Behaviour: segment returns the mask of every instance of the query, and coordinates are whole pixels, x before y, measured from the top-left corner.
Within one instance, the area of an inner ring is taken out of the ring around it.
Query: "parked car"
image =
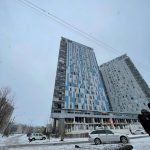
[[[121,142],[125,144],[129,142],[129,139],[127,135],[116,133],[112,132],[111,130],[99,129],[100,130],[95,130],[90,133],[89,136],[89,141],[92,142],[93,142],[97,145],[103,143],[108,143],[117,142]]]
[[[139,134],[146,134],[145,130],[141,129],[138,129],[134,131],[131,132],[136,135]]]
[[[46,138],[46,136],[40,133],[31,133],[31,134],[28,139],[30,141],[41,140],[45,140]]]

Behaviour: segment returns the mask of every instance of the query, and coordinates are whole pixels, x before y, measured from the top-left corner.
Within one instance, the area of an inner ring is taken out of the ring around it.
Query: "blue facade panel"
[[[94,111],[92,110],[103,111],[109,111],[109,108],[108,101],[104,92],[104,89],[103,82],[100,75],[95,55],[92,49],[83,45],[66,39],[67,43],[67,56],[66,75],[67,75],[66,82],[66,89],[67,93],[72,93],[72,96],[68,95],[66,95],[65,101],[67,109],[74,109],[77,104],[79,106],[76,106],[78,109],[89,110]]]

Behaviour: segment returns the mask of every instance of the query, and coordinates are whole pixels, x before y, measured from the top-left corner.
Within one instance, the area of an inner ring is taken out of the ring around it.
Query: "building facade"
[[[54,120],[54,126],[64,126],[67,132],[81,130],[85,130],[94,129],[98,126],[112,128],[123,128],[129,123],[137,121],[137,117],[133,114],[124,113],[120,114],[110,111],[110,105],[106,95],[103,81],[100,72],[93,49],[84,45],[78,43],[62,37],[60,44],[57,69],[56,75],[54,92],[52,104],[51,116]]]
[[[134,65],[130,58],[126,55],[123,55],[119,57],[100,66],[100,70],[105,84],[106,89],[106,93],[108,97],[110,104],[111,110],[114,112],[130,113],[134,113],[136,114],[140,113],[142,109],[148,109],[147,104],[150,100],[150,91],[148,86]]]

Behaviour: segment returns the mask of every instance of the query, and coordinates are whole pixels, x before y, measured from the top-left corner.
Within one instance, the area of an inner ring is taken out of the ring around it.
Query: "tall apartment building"
[[[150,100],[150,91],[148,86],[131,60],[127,55],[122,55],[122,56],[115,59],[104,64],[100,66],[100,70],[105,84],[107,95],[110,102],[110,106],[112,111],[121,112],[127,113],[127,112],[136,114],[140,113],[141,109],[148,109],[147,104]]]
[[[96,59],[93,49],[84,45],[78,43],[62,37],[60,44],[57,69],[56,75],[54,92],[52,104],[51,116],[54,120],[54,126],[65,124],[66,131],[80,130],[89,129],[93,129],[97,126],[101,126],[105,127],[107,126],[111,128],[115,128],[119,127],[123,128],[124,126],[132,121],[137,121],[135,116],[130,117],[125,114],[123,115],[117,115],[114,113],[110,112],[109,102],[107,98],[105,93],[104,86]]]

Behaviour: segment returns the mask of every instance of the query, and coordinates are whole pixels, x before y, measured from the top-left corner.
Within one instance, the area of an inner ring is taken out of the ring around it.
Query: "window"
[[[98,133],[97,129],[96,131],[91,132],[91,134],[98,134]]]
[[[78,109],[78,105],[75,105],[75,109]]]
[[[98,134],[106,134],[105,130],[97,130],[98,132]]]
[[[90,133],[92,134],[106,134],[105,131],[106,130],[96,130],[92,132]]]
[[[57,107],[59,109],[61,109],[61,104],[58,104]]]
[[[105,130],[106,134],[115,134],[113,132],[109,130]]]
[[[77,98],[75,98],[75,102],[77,102]]]

